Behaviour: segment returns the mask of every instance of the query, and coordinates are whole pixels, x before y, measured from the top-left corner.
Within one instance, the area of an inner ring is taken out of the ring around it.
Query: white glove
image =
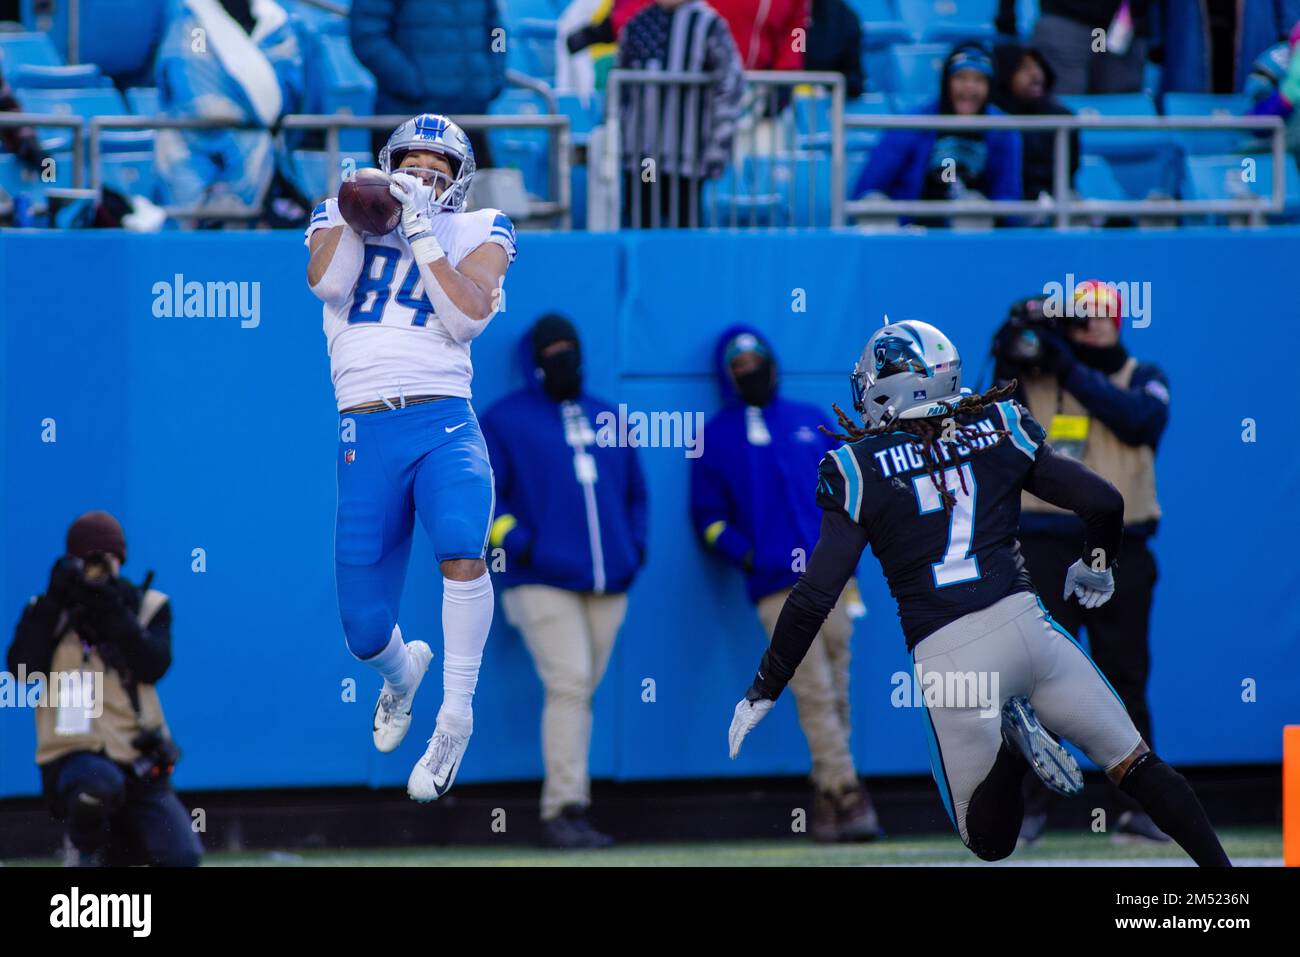
[[[745,737],[773,707],[775,702],[767,699],[751,701],[747,698],[741,700],[736,706],[728,734],[730,759],[735,760]]]
[[[418,264],[427,264],[443,257],[444,253],[432,231],[429,209],[433,193],[432,187],[426,185],[418,178],[408,173],[398,172],[391,175],[390,194],[402,204],[402,228]]]
[[[1068,600],[1073,593],[1083,608],[1092,609],[1100,606],[1110,599],[1115,589],[1113,574],[1110,568],[1100,572],[1094,571],[1081,560],[1077,560],[1067,571],[1063,598]]]

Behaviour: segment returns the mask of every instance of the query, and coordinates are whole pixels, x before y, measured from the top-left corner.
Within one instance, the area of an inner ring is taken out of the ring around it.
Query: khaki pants
[[[813,784],[819,789],[839,791],[858,782],[849,746],[850,727],[849,686],[850,644],[852,625],[841,596],[799,666],[789,686],[795,697],[799,720],[811,751]],[[763,597],[757,604],[758,615],[770,641],[790,588]]]
[[[587,806],[590,802],[588,763],[592,723],[591,698],[607,667],[612,647],[626,611],[627,595],[595,595],[540,585],[522,585],[505,590],[502,600],[507,621],[521,632],[545,689],[542,723],[542,745],[545,773],[541,802],[541,819],[552,820],[569,804]]]

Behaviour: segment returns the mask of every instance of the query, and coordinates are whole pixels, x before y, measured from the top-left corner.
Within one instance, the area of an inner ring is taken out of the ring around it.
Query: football
[[[342,184],[338,197],[338,204],[341,215],[353,229],[360,233],[375,235],[384,235],[396,228],[401,219],[401,204],[389,191],[391,179],[388,174],[376,168],[361,168]]]

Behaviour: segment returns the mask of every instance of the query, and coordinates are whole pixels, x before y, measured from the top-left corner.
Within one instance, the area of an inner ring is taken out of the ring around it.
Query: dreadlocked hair
[[[831,404],[844,435],[819,425],[819,430],[840,441],[854,442],[866,437],[893,432],[906,432],[919,438],[919,450],[932,483],[939,495],[945,511],[950,511],[956,506],[956,497],[947,487],[944,477],[944,460],[938,443],[946,441],[969,445],[977,439],[997,436],[999,440],[1010,435],[1007,429],[981,430],[972,425],[957,425],[954,420],[957,416],[981,412],[988,407],[1013,395],[1018,387],[1018,381],[1013,379],[1001,386],[996,386],[979,395],[966,395],[952,403],[941,401],[945,411],[937,415],[918,419],[894,419],[873,427],[864,427],[857,424],[836,404]],[[962,492],[968,494],[962,470],[957,470]]]

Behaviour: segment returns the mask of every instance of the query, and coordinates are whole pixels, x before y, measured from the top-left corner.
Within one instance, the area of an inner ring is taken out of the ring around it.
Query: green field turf
[[[983,865],[952,835],[895,838],[871,845],[818,846],[809,841],[792,840],[716,843],[627,845],[603,851],[560,852],[518,847],[480,847],[322,850],[283,852],[210,853],[204,861],[207,866],[477,866],[500,867],[541,866],[749,866]],[[1007,863],[1024,865],[1145,864],[1191,864],[1177,846],[1117,845],[1106,835],[1049,832],[1034,848],[1017,851]],[[1239,828],[1219,832],[1229,854],[1237,863],[1281,865],[1281,832],[1270,828]],[[50,865],[54,860],[4,862],[9,865]]]

